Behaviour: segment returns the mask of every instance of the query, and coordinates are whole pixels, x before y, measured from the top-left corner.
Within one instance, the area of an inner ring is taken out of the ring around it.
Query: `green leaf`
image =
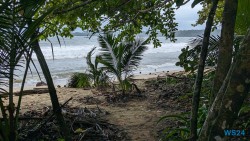
[[[176,0],[176,6],[179,7],[184,4],[184,0]]]
[[[248,0],[239,0],[238,4],[238,8],[237,13],[235,27],[235,32],[240,35],[245,35],[247,31],[247,30],[250,26],[250,11],[249,9],[250,5],[250,1]]]
[[[238,114],[239,117],[241,114],[250,112],[250,106],[246,105],[244,106],[242,106]]]
[[[190,122],[184,117],[187,115],[191,113],[183,113],[181,114],[171,115],[167,115],[160,118],[157,122],[157,123],[161,122],[161,121],[166,119],[169,118],[175,118],[184,122],[186,123]]]
[[[203,1],[205,0],[194,0],[194,1],[191,6],[193,8],[198,4]]]
[[[95,59],[100,63],[104,65],[102,68],[106,70],[115,75],[120,84],[122,88],[122,90],[126,90],[129,89],[130,85],[126,83],[125,82],[126,79],[131,71],[132,71],[138,66],[141,59],[142,54],[147,48],[146,43],[147,45],[147,42],[139,40],[133,41],[126,41],[118,42],[118,37],[116,37],[111,34],[106,34],[103,36],[99,36],[99,41],[98,39],[101,48],[100,51],[100,56],[102,56]]]

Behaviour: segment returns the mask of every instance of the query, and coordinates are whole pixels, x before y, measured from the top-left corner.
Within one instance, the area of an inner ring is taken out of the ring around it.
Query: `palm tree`
[[[89,68],[89,74],[91,78],[93,81],[94,86],[103,86],[107,84],[108,78],[108,77],[103,69],[98,66],[99,64],[98,60],[100,57],[98,54],[95,58],[94,63],[93,63],[91,58],[92,58],[94,51],[97,48],[95,47],[93,48],[92,48],[90,52],[88,52],[86,59],[87,64]]]
[[[7,93],[9,100],[7,107],[4,105],[2,99],[2,95],[0,95],[0,106],[2,114],[2,118],[0,124],[0,140],[12,141],[16,140],[17,136],[18,118],[21,102],[22,93],[25,81],[26,76],[31,58],[33,50],[40,50],[38,48],[34,48],[35,41],[38,41],[38,38],[41,34],[38,33],[38,29],[42,21],[52,12],[53,8],[49,9],[48,11],[41,15],[35,18],[34,17],[37,12],[44,4],[46,0],[31,0],[27,1],[23,0],[19,1],[13,0],[4,0],[0,2],[0,79],[0,83],[1,87],[0,92],[2,94]],[[19,65],[23,66],[24,61],[26,61],[26,67],[21,88],[18,103],[16,108],[13,101],[13,87],[15,71]],[[57,100],[58,105],[55,105],[60,108],[57,97],[54,96],[55,94],[51,96],[52,102]],[[8,90],[2,88],[2,86],[7,86]],[[57,114],[58,119],[60,119],[60,115]],[[60,126],[65,128],[65,126]],[[33,35],[36,34],[36,36]]]
[[[117,38],[111,34],[106,34],[103,36],[99,35],[99,43],[101,48],[101,52],[100,57],[96,59],[99,63],[103,64],[103,69],[106,70],[116,76],[116,77],[120,84],[123,94],[124,94],[127,89],[128,89],[130,85],[127,79],[130,73],[138,67],[139,63],[142,58],[142,54],[147,48],[146,43],[147,45],[147,41],[137,40],[133,42],[118,42]]]
[[[1,68],[0,75],[2,79],[1,83],[8,87],[8,90],[2,89],[0,93],[7,92],[9,100],[7,111],[1,99],[0,104],[3,117],[3,121],[0,125],[0,138],[4,140],[16,140],[16,131],[17,123],[15,120],[14,112],[15,113],[15,109],[13,101],[13,87],[15,71],[20,62],[23,55],[28,62],[31,58],[31,49],[30,45],[31,41],[30,39],[31,35],[36,30],[33,28],[28,28],[27,25],[30,17],[34,14],[33,10],[36,11],[41,3],[34,3],[34,1],[22,3],[18,1],[10,1],[6,0],[0,2],[0,19],[1,17],[0,24],[1,29],[0,32],[0,43],[1,49],[0,47],[1,55],[0,60],[1,64],[0,66]],[[34,27],[38,25],[38,21],[35,21],[29,26]],[[16,113],[20,113],[19,112],[20,107],[17,106]],[[35,6],[31,9],[26,9],[31,5]],[[23,78],[23,82],[25,82],[25,78]],[[21,104],[18,102],[18,106]]]

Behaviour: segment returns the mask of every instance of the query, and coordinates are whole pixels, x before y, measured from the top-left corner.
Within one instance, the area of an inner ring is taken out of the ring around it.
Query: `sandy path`
[[[68,104],[69,106],[74,107],[88,107],[86,108],[96,107],[96,104],[87,104],[80,100],[85,98],[83,97],[89,96],[99,100],[101,102],[97,105],[102,109],[107,110],[110,114],[105,117],[111,123],[119,126],[125,130],[131,138],[131,140],[136,141],[152,141],[157,140],[157,131],[159,128],[157,125],[157,120],[162,116],[167,114],[168,112],[161,109],[158,109],[155,102],[157,97],[154,93],[146,93],[147,98],[142,100],[143,99],[133,99],[126,103],[114,104],[110,104],[106,102],[105,97],[101,95],[101,93],[94,90],[86,90],[78,88],[58,88],[57,90],[58,98],[61,105],[63,103],[72,97],[73,98]],[[48,92],[43,94],[38,94],[24,95],[22,99],[21,109],[21,113],[32,110],[42,109],[44,107],[51,106],[50,98]],[[150,75],[143,76],[138,76],[134,79],[136,79],[156,77],[160,74],[154,74]],[[141,90],[145,88],[143,85],[145,80],[136,80],[137,84]],[[4,100],[6,105],[8,104],[8,100],[6,97]],[[18,97],[14,96],[15,103],[17,103]]]
[[[144,101],[136,102],[128,102],[125,107],[118,107],[110,108],[111,115],[107,117],[111,123],[118,125],[124,128],[125,130],[129,135],[133,141],[152,141],[157,140],[157,136],[156,131],[157,133],[157,127],[156,125],[158,118],[164,114],[163,112],[159,110],[151,109],[153,107],[149,107],[148,108],[149,104],[147,100]]]
[[[71,88],[59,88],[57,90],[59,102],[62,104],[63,103],[70,98],[73,97],[73,98],[68,104],[69,106],[74,107],[96,107],[96,104],[88,105],[79,101],[79,99],[89,96],[99,99],[101,102],[99,106],[100,108],[105,110],[111,113],[105,118],[111,123],[117,125],[122,128],[126,131],[133,141],[152,141],[156,140],[156,136],[157,128],[156,123],[160,116],[164,115],[166,112],[155,109],[155,107],[151,107],[152,104],[148,101],[148,98],[144,100],[138,100],[138,99],[130,101],[126,103],[117,104],[113,105],[107,103],[103,96],[98,96],[94,90],[87,90]],[[42,109],[44,107],[51,106],[50,98],[48,93],[43,94],[35,94],[27,95],[23,96],[21,107],[21,113],[32,110]],[[17,102],[18,98],[16,95],[14,98],[15,103]],[[8,103],[8,99],[4,99],[6,105]]]

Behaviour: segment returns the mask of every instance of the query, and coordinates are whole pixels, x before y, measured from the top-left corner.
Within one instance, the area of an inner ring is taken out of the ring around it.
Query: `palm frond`
[[[9,66],[7,62],[9,57],[7,53],[4,51],[0,49],[0,86],[5,86],[6,88],[7,84],[7,78],[9,78],[9,74],[8,69],[9,71]],[[6,93],[7,91],[5,89],[1,88],[0,90],[0,94],[2,93]]]
[[[13,102],[13,82],[14,84],[13,77],[15,76],[15,72],[18,66],[22,66],[25,59],[31,58],[31,45],[34,40],[32,36],[37,30],[39,26],[44,19],[51,11],[49,9],[48,13],[34,17],[38,9],[44,4],[45,0],[31,0],[27,1],[23,0],[17,1],[6,0],[0,2],[0,79],[0,84],[1,86],[0,93],[6,92],[6,90],[2,89],[2,85],[7,85],[8,89],[9,103],[8,115],[6,115],[3,105],[2,101],[0,101],[0,109],[1,107],[3,117],[6,122],[0,124],[5,126],[3,129],[7,129],[3,132],[14,135],[9,139],[6,135],[1,132],[0,137],[8,140],[15,140],[16,135],[15,134],[16,130],[18,126],[18,113],[20,109],[21,95],[20,95],[18,103],[18,107],[16,109],[16,118],[14,115],[14,110],[15,108]],[[21,90],[22,92],[25,80],[24,76]],[[2,129],[2,126],[0,126],[0,131]],[[26,68],[27,71],[27,65]]]
[[[20,61],[20,60],[25,53],[29,52],[30,48],[31,40],[30,40],[33,33],[36,32],[37,28],[41,22],[49,13],[44,14],[44,15],[39,17],[31,22],[31,17],[35,15],[35,14],[39,8],[45,1],[45,0],[32,0],[28,1],[20,1],[15,3],[15,5],[10,1],[1,1],[0,12],[1,10],[0,19],[0,37],[1,61],[1,70],[3,70],[2,68],[5,68],[4,72],[2,71],[0,73],[1,77],[6,77],[4,78],[8,79],[7,75],[10,68],[6,68],[6,66],[10,66],[11,63],[13,67],[14,66],[19,66],[17,65]],[[10,15],[14,15],[15,16],[10,16]],[[8,6],[11,5],[13,6]]]
[[[86,59],[87,64],[89,68],[89,70],[88,70],[90,74],[90,76],[93,81],[93,85],[99,87],[99,86],[103,86],[107,84],[108,80],[108,78],[104,70],[103,69],[98,67],[99,61],[97,60],[101,59],[101,56],[97,55],[95,58],[95,62],[93,64],[92,59],[92,55],[94,54],[94,50],[97,48],[95,47],[91,49],[88,53]]]
[[[90,70],[95,70],[96,68],[94,64],[92,62],[91,58],[95,49],[97,48],[95,47],[93,48],[92,48],[90,52],[88,52],[86,59],[87,64],[90,68]]]
[[[98,62],[104,65],[102,68],[105,70],[106,70],[115,74],[115,75],[119,75],[120,73],[119,74],[118,70],[116,70],[112,64],[109,64],[111,63],[105,60],[101,57],[97,57],[99,58],[96,58]]]
[[[104,66],[102,68],[115,75],[120,84],[120,86],[122,89],[123,93],[130,88],[131,85],[127,80],[128,73],[132,71],[138,66],[142,56],[142,54],[147,48],[146,44],[148,43],[145,41],[137,40],[134,42],[117,42],[117,39],[113,36],[110,34],[108,34],[103,37],[101,36],[99,37],[99,41],[101,48],[101,52],[100,56],[96,60]]]
[[[69,80],[68,85],[69,87],[76,88],[83,88],[90,87],[91,82],[89,74],[83,73],[74,73]]]
[[[145,41],[138,39],[134,42],[132,42],[125,44],[126,51],[124,52],[123,57],[124,58],[123,61],[123,72],[124,70],[126,77],[128,73],[137,67],[138,67],[139,63],[142,58],[142,53],[146,51],[149,48],[145,45],[147,44]]]
[[[189,45],[192,47],[187,46],[187,47],[182,49],[182,53],[179,56],[179,62],[176,63],[177,67],[178,66],[184,67],[185,71],[190,71],[192,72],[197,69],[198,65],[199,55],[201,51],[203,37],[201,36],[196,37],[198,38],[192,39],[189,43]],[[209,40],[208,54],[207,57],[205,64],[207,66],[216,66],[218,57],[218,51],[220,44],[220,40],[221,40],[220,36],[216,35],[218,36],[211,36]],[[235,36],[234,41],[233,52],[233,56],[236,54],[239,48],[240,43],[243,38],[243,36]]]
[[[117,44],[115,40],[115,39],[112,34],[106,34],[103,36],[99,36],[98,41],[99,39],[99,44],[101,48],[102,54],[101,52],[102,60],[104,60],[110,65],[108,66],[113,66],[116,70],[117,68],[118,63],[117,56],[115,56],[119,53],[117,53],[118,51]]]
[[[209,45],[207,58],[206,63],[207,66],[215,66],[213,65],[217,64],[218,51],[220,42],[220,36],[216,35],[218,36],[210,36],[209,41]],[[198,37],[194,39],[190,42],[190,46],[191,45],[195,44],[194,45],[192,49],[190,49],[190,51],[193,50],[193,51],[192,55],[194,56],[198,53],[200,53],[202,44],[202,40],[203,38],[202,36],[198,36]],[[196,58],[200,56],[194,57],[190,56],[189,55],[190,60],[192,58]],[[196,53],[194,52],[198,52]]]

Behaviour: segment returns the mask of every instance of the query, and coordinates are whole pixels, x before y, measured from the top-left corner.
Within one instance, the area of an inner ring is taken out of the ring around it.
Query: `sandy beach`
[[[36,93],[36,91],[42,90],[46,91],[47,90],[47,86],[41,86],[35,87],[29,86],[24,88],[25,91],[30,91],[34,90],[34,93],[26,94],[23,96],[22,101],[21,111],[24,112],[30,109],[37,107],[42,107],[51,105],[51,103],[50,98],[48,93],[40,92]],[[87,90],[85,90],[81,88],[69,88],[61,86],[58,89],[58,86],[54,86],[57,87],[57,93],[60,104],[72,97],[76,99],[86,96],[92,95],[98,93],[95,89]],[[137,81],[141,86],[141,81],[143,82],[147,80],[152,79],[159,77],[166,77],[167,75],[171,75],[177,73],[182,73],[183,75],[183,71],[176,70],[174,71],[170,71],[154,72],[147,74],[134,75],[132,78],[132,81]],[[14,101],[16,104],[18,100],[18,96],[14,96]],[[15,88],[13,92],[18,93],[19,92],[19,88]],[[72,106],[78,106],[72,100],[71,102]],[[6,97],[4,100],[6,105],[7,103],[8,105],[8,101]]]
[[[51,105],[50,100],[49,94],[46,92],[47,93],[42,92],[48,90],[47,86],[41,86],[35,87],[37,86],[31,87],[33,86],[29,86],[24,88],[24,90],[29,94],[25,94],[22,99],[22,110],[20,111],[24,112],[33,107],[40,107],[47,106]],[[58,88],[57,89],[58,98],[60,102],[61,103],[62,103],[72,97],[76,99],[82,97],[91,95],[99,93],[94,89],[94,88],[90,90],[85,90],[81,88],[69,88],[61,86],[54,86]],[[147,80],[156,78],[160,77],[161,78],[167,77],[165,76],[170,75],[181,73],[182,74],[185,72],[183,71],[176,70],[174,71],[167,71],[157,72],[146,74],[134,75],[131,80],[133,81],[137,81],[137,84],[138,82],[140,87],[141,83]],[[17,103],[18,97],[19,96],[14,96],[14,102]],[[18,93],[20,89],[16,88],[14,90],[15,93]],[[7,98],[5,98],[5,102],[7,105],[8,101]],[[76,105],[78,104],[75,105],[74,102],[72,106],[78,106]],[[34,93],[30,93],[33,89]],[[36,91],[43,91],[37,93]],[[27,107],[27,105],[29,105],[32,107]]]
[[[133,80],[137,85],[142,92],[147,96],[147,100],[132,100],[125,103],[120,103],[116,105],[108,103],[105,96],[102,91],[98,91],[94,89],[85,90],[81,88],[64,88],[66,87],[57,88],[57,93],[60,104],[62,104],[69,99],[72,98],[72,99],[67,105],[71,107],[83,107],[92,108],[97,106],[111,113],[105,118],[111,123],[123,128],[128,134],[131,138],[131,140],[141,141],[150,140],[152,141],[157,140],[157,132],[160,127],[155,123],[162,116],[169,113],[171,111],[162,109],[156,106],[157,104],[157,99],[159,95],[154,93],[156,92],[148,88],[147,87],[145,82],[148,81],[154,80],[158,77],[164,78],[165,76],[170,75],[174,73],[184,73],[180,71],[172,71],[170,72],[159,72],[147,74],[137,75],[133,77]],[[51,107],[50,97],[48,93],[34,93],[22,96],[21,111],[22,114],[28,111],[32,111],[34,110],[42,112]],[[93,103],[86,103],[86,98],[89,97],[97,101]],[[18,100],[18,96],[14,96],[14,101],[16,105]],[[4,98],[4,102],[7,106],[8,102],[8,98]],[[40,87],[40,89],[46,89],[46,87]]]

